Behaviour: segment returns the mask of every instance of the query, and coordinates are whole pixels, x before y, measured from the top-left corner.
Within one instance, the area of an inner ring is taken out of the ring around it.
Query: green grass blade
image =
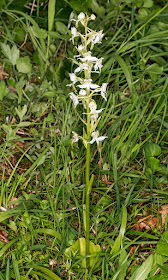
[[[168,4],[166,5],[161,9],[155,13],[152,17],[139,28],[134,32],[134,34],[129,37],[127,41],[123,43],[117,51],[117,53],[120,53],[120,49],[122,52],[122,48],[138,33],[148,24],[161,13],[168,7]]]
[[[18,263],[15,257],[15,255],[12,251],[12,259],[14,271],[16,279],[16,280],[20,280],[20,275]]]
[[[50,229],[42,228],[40,228],[36,231],[39,233],[47,234],[53,236],[61,241],[62,239],[62,237],[60,233],[54,230]]]
[[[120,209],[120,196],[118,184],[118,180],[117,169],[117,154],[113,154],[112,159],[113,166],[114,178],[114,184],[116,192],[116,196],[117,208],[117,213],[119,213]]]
[[[10,280],[9,267],[10,269],[10,260],[8,256],[7,262],[6,271],[5,280]]]
[[[133,90],[133,84],[131,71],[130,69],[132,68],[128,68],[128,67],[126,63],[122,57],[116,54],[113,54],[114,59],[118,62],[124,73],[129,87],[131,93]]]
[[[3,247],[0,251],[0,258],[4,256],[5,252],[19,239],[17,238],[16,238],[12,240]]]
[[[50,0],[48,4],[48,31],[52,31],[54,22],[55,10],[56,0]]]
[[[59,277],[54,273],[48,269],[44,267],[35,265],[32,265],[32,267],[36,270],[38,270],[42,272],[51,278],[51,279],[56,280],[61,280],[61,278]]]

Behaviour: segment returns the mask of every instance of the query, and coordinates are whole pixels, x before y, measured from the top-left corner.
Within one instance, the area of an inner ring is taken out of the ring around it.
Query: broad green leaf
[[[102,18],[104,16],[105,12],[105,8],[104,7],[99,5],[96,0],[92,0],[91,3],[91,8],[95,14],[96,14]]]
[[[137,271],[135,271],[130,279],[131,280],[143,280],[147,279],[148,275],[151,271],[153,263],[153,255],[150,255],[143,263],[140,267],[135,270]]]
[[[160,241],[158,242],[157,246],[156,253],[164,256],[168,256],[168,231],[167,231],[165,232],[164,232]]]
[[[143,21],[147,20],[149,16],[149,11],[145,8],[141,8],[143,9],[139,9],[138,16],[137,17],[139,21]]]
[[[151,8],[153,5],[153,1],[151,0],[145,0],[144,3],[143,7],[147,8]]]
[[[32,68],[32,66],[30,62],[30,58],[28,56],[24,56],[26,57],[20,58],[18,59],[16,64],[17,70],[21,73],[27,74],[31,72]]]
[[[73,245],[69,247],[65,250],[65,254],[66,258],[73,258],[74,255],[78,260],[82,259],[80,260],[82,261],[78,262],[78,266],[79,266],[82,268],[86,268],[86,257],[85,259],[86,253],[86,242],[85,238],[79,238]],[[100,259],[99,254],[101,250],[99,245],[97,244],[96,246],[94,243],[90,241],[89,248],[90,246],[90,255],[91,255],[89,259],[90,261],[90,266],[91,268],[94,264],[97,256],[97,261],[95,267],[99,266],[100,264]]]
[[[47,117],[46,120],[49,124],[50,123],[54,122],[54,117],[52,112],[50,112]]]
[[[153,173],[157,171],[159,171],[160,167],[159,166],[160,163],[159,159],[158,159],[154,157],[149,157],[148,159],[147,157],[147,162],[148,166],[152,169]]]
[[[91,2],[91,0],[77,0],[79,1],[75,0],[70,0],[72,1],[68,1],[68,2],[73,9],[79,12],[81,11],[83,12],[87,12],[88,8],[90,8]]]
[[[60,22],[57,21],[56,24],[56,29],[60,34],[65,35],[68,33],[68,29],[66,25],[64,23]]]
[[[3,54],[7,57],[9,61],[13,66],[16,65],[17,61],[19,58],[19,50],[16,46],[15,44],[11,49],[10,46],[4,43],[1,43],[1,46]]]
[[[146,158],[159,156],[161,153],[161,148],[158,144],[154,143],[147,143],[149,144],[145,144],[144,147],[145,154]]]
[[[140,8],[143,4],[144,1],[142,0],[135,0],[135,6],[138,8]]]

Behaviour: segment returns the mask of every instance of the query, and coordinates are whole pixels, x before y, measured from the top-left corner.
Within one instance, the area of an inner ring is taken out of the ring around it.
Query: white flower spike
[[[104,140],[108,136],[99,136],[99,132],[96,129],[99,121],[98,114],[102,112],[105,108],[97,109],[97,105],[94,99],[94,95],[100,94],[107,102],[106,93],[107,83],[104,83],[100,86],[93,82],[91,75],[93,73],[101,73],[103,57],[99,58],[99,59],[95,56],[93,56],[91,51],[96,43],[101,43],[104,35],[102,30],[98,32],[87,27],[89,20],[95,20],[96,16],[92,13],[91,16],[85,15],[82,11],[76,19],[70,19],[70,22],[75,21],[75,27],[71,27],[71,31],[72,37],[71,39],[74,45],[74,40],[77,36],[81,40],[81,44],[76,47],[78,54],[74,55],[73,62],[77,65],[74,73],[70,73],[71,84],[66,86],[72,86],[75,92],[70,92],[69,95],[72,100],[75,109],[80,101],[83,106],[85,111],[83,114],[87,115],[87,120],[82,120],[87,127],[87,133],[88,134],[84,133],[83,138],[73,131],[72,143],[78,142],[79,138],[83,140],[83,143],[86,148],[88,143],[93,144],[95,141],[99,147],[99,142]],[[80,33],[77,29],[80,22],[84,28],[84,34]],[[86,142],[91,138],[90,142]]]

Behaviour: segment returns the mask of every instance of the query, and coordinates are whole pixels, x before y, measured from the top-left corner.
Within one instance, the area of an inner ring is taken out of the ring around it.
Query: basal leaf
[[[28,56],[24,56],[26,57],[20,58],[18,59],[17,62],[16,66],[18,71],[22,73],[23,73],[27,74],[31,72],[32,66],[30,62],[30,58]]]

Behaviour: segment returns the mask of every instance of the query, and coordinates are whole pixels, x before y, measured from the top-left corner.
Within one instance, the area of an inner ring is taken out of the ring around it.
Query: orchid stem
[[[89,180],[90,168],[90,144],[87,144],[86,159],[86,234],[86,255],[88,256],[90,252],[89,244],[90,242],[90,193],[89,186],[90,184]],[[89,265],[89,259],[87,256],[86,261],[86,266],[88,269]]]

